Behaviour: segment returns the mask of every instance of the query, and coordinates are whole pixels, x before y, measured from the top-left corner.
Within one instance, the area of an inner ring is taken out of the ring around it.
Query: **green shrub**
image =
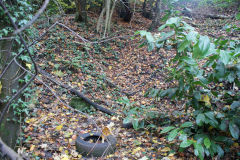
[[[224,150],[228,150],[233,143],[239,139],[240,117],[240,67],[239,63],[240,47],[240,40],[236,41],[218,38],[220,39],[213,40],[206,36],[202,36],[192,27],[178,17],[174,17],[167,20],[165,24],[159,28],[160,34],[153,35],[149,32],[143,31],[138,32],[142,37],[146,37],[146,42],[150,50],[156,48],[167,47],[170,43],[176,50],[176,55],[171,61],[171,66],[168,68],[170,76],[170,80],[177,81],[177,86],[164,90],[150,89],[146,95],[153,97],[168,97],[174,100],[187,100],[186,106],[186,110],[194,109],[192,115],[193,120],[178,126],[170,126],[165,128],[160,132],[163,134],[168,133],[168,140],[171,141],[178,136],[181,142],[180,147],[181,150],[193,145],[195,155],[202,159],[206,156],[213,156],[217,153],[220,158],[224,155]],[[166,28],[170,28],[170,31],[166,32],[161,31]]]

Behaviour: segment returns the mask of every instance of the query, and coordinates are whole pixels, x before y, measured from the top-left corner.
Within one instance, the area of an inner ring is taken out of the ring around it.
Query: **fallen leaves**
[[[135,149],[133,149],[132,154],[136,154],[136,152],[141,151],[144,149],[142,147],[138,147]]]
[[[168,146],[165,138],[153,135],[152,130],[135,131],[131,129],[127,130],[121,127],[123,118],[122,114],[123,108],[117,104],[114,100],[124,93],[116,92],[116,88],[107,86],[101,87],[104,83],[103,79],[108,78],[127,93],[135,92],[135,94],[129,97],[131,101],[135,101],[137,106],[154,104],[158,107],[151,109],[155,111],[178,111],[175,105],[160,100],[156,103],[150,98],[144,97],[145,91],[149,88],[154,87],[163,89],[169,87],[165,82],[165,75],[164,64],[169,65],[168,61],[175,53],[171,51],[159,50],[161,58],[158,53],[150,52],[146,52],[146,48],[134,48],[132,44],[137,44],[140,40],[132,40],[126,39],[122,40],[116,39],[116,42],[109,41],[110,48],[99,48],[105,53],[97,55],[95,48],[90,48],[88,55],[84,55],[82,50],[76,49],[82,57],[86,56],[87,58],[78,60],[75,69],[71,63],[78,54],[72,54],[72,50],[66,46],[67,41],[61,47],[59,36],[54,50],[44,50],[44,44],[38,47],[43,55],[45,51],[49,55],[53,54],[57,56],[51,61],[44,59],[37,64],[47,69],[45,70],[53,74],[72,86],[77,88],[81,91],[84,91],[88,97],[98,100],[101,104],[107,103],[106,107],[113,108],[118,111],[118,116],[107,117],[106,115],[98,112],[92,116],[96,119],[92,122],[82,115],[74,112],[70,111],[66,105],[60,105],[55,101],[44,105],[42,97],[49,99],[55,98],[49,91],[39,96],[40,105],[33,109],[34,114],[26,119],[26,122],[24,147],[33,154],[43,159],[65,160],[72,159],[82,159],[81,155],[76,152],[74,142],[77,138],[77,135],[81,133],[87,133],[91,131],[96,131],[94,124],[95,122],[100,126],[104,126],[102,131],[105,138],[108,134],[112,134],[110,129],[114,127],[113,133],[117,133],[118,141],[116,153],[110,156],[116,159],[138,159],[142,160],[153,159],[167,158],[172,159],[176,158],[174,153],[169,153],[172,149]],[[54,86],[54,91],[60,94],[60,98],[67,102],[72,96],[66,91]],[[150,21],[144,19],[139,26],[133,25],[133,30],[146,27]],[[73,37],[69,36],[69,32],[57,28],[59,33],[63,33],[67,37],[69,41],[76,41]],[[82,28],[69,21],[69,17],[66,18],[66,23],[77,31]],[[211,98],[207,95],[203,95],[201,100],[210,106]],[[89,59],[91,49],[94,55]],[[161,125],[157,130],[157,135],[160,133]],[[234,144],[234,147],[239,148],[239,144]],[[86,35],[85,31],[80,31],[81,34]],[[1,94],[2,86],[0,81],[0,92]],[[33,66],[26,64],[29,69]],[[113,55],[118,60],[113,60]],[[54,40],[52,35],[49,39]],[[117,47],[117,43],[122,44]],[[132,34],[130,32],[123,34]],[[139,16],[137,12],[135,16]],[[64,64],[68,61],[68,65]],[[100,78],[96,76],[103,76]],[[84,64],[80,66],[77,65]]]
[[[171,149],[169,147],[165,147],[159,150],[161,152],[169,152]]]

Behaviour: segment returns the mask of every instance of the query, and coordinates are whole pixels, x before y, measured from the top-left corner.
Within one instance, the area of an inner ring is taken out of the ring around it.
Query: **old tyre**
[[[101,134],[99,133],[87,133],[85,134],[81,134],[77,137],[76,144],[76,148],[78,152],[82,155],[86,157],[99,157],[114,153],[116,146],[117,141],[115,137],[112,135],[107,136],[103,144],[101,138]],[[88,141],[91,139],[93,142]]]

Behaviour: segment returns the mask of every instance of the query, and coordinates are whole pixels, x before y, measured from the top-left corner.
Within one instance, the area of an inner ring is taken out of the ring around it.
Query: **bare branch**
[[[57,22],[57,24],[67,29],[73,33],[73,34],[79,38],[84,42],[87,43],[85,42],[90,42],[90,41],[84,38],[79,35],[74,31],[65,25],[61,23]]]
[[[49,2],[49,0],[45,0],[44,4],[42,6],[35,15],[32,19],[31,21],[30,21],[24,26],[19,29],[15,30],[14,34],[17,34],[21,32],[32,25],[38,18],[43,12],[46,8]]]

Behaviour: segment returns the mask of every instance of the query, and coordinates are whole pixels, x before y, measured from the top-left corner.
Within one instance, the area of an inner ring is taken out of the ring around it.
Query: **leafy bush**
[[[160,113],[155,110],[154,111],[154,106],[147,106],[141,105],[140,107],[135,105],[135,102],[131,102],[127,97],[120,97],[122,98],[118,99],[118,102],[124,106],[123,111],[123,112],[125,115],[125,117],[123,121],[123,124],[132,123],[133,128],[136,130],[142,129],[145,128],[145,129],[150,128],[155,129],[158,127],[152,123],[150,123],[150,121],[160,117],[163,119],[167,117],[163,114],[158,114]],[[163,121],[160,123],[164,124],[167,122]]]
[[[179,126],[170,126],[165,128],[160,132],[163,134],[169,132],[168,139],[170,142],[178,136],[181,142],[180,149],[186,148],[192,145],[194,146],[194,154],[203,160],[205,156],[214,156],[216,153],[221,158],[224,154],[223,146],[226,151],[239,138],[240,118],[240,90],[240,67],[239,63],[240,47],[240,41],[227,40],[221,38],[213,40],[206,36],[201,35],[192,27],[178,17],[171,17],[164,25],[159,28],[160,34],[153,35],[149,32],[143,31],[138,32],[141,36],[146,37],[147,43],[150,50],[157,48],[165,47],[171,44],[176,50],[176,55],[171,61],[171,66],[169,69],[170,79],[178,82],[175,87],[164,90],[159,90],[153,89],[148,91],[147,95],[154,97],[168,97],[177,100],[187,99],[186,110],[193,109],[192,117],[194,121],[185,122],[185,123]],[[170,31],[166,32],[161,31],[166,28],[170,28]]]
[[[73,13],[75,12],[75,8],[76,8],[74,0],[58,0],[54,1],[50,1],[48,6],[47,9],[47,13],[50,13],[48,14],[53,15],[57,13],[62,9],[65,13]]]

